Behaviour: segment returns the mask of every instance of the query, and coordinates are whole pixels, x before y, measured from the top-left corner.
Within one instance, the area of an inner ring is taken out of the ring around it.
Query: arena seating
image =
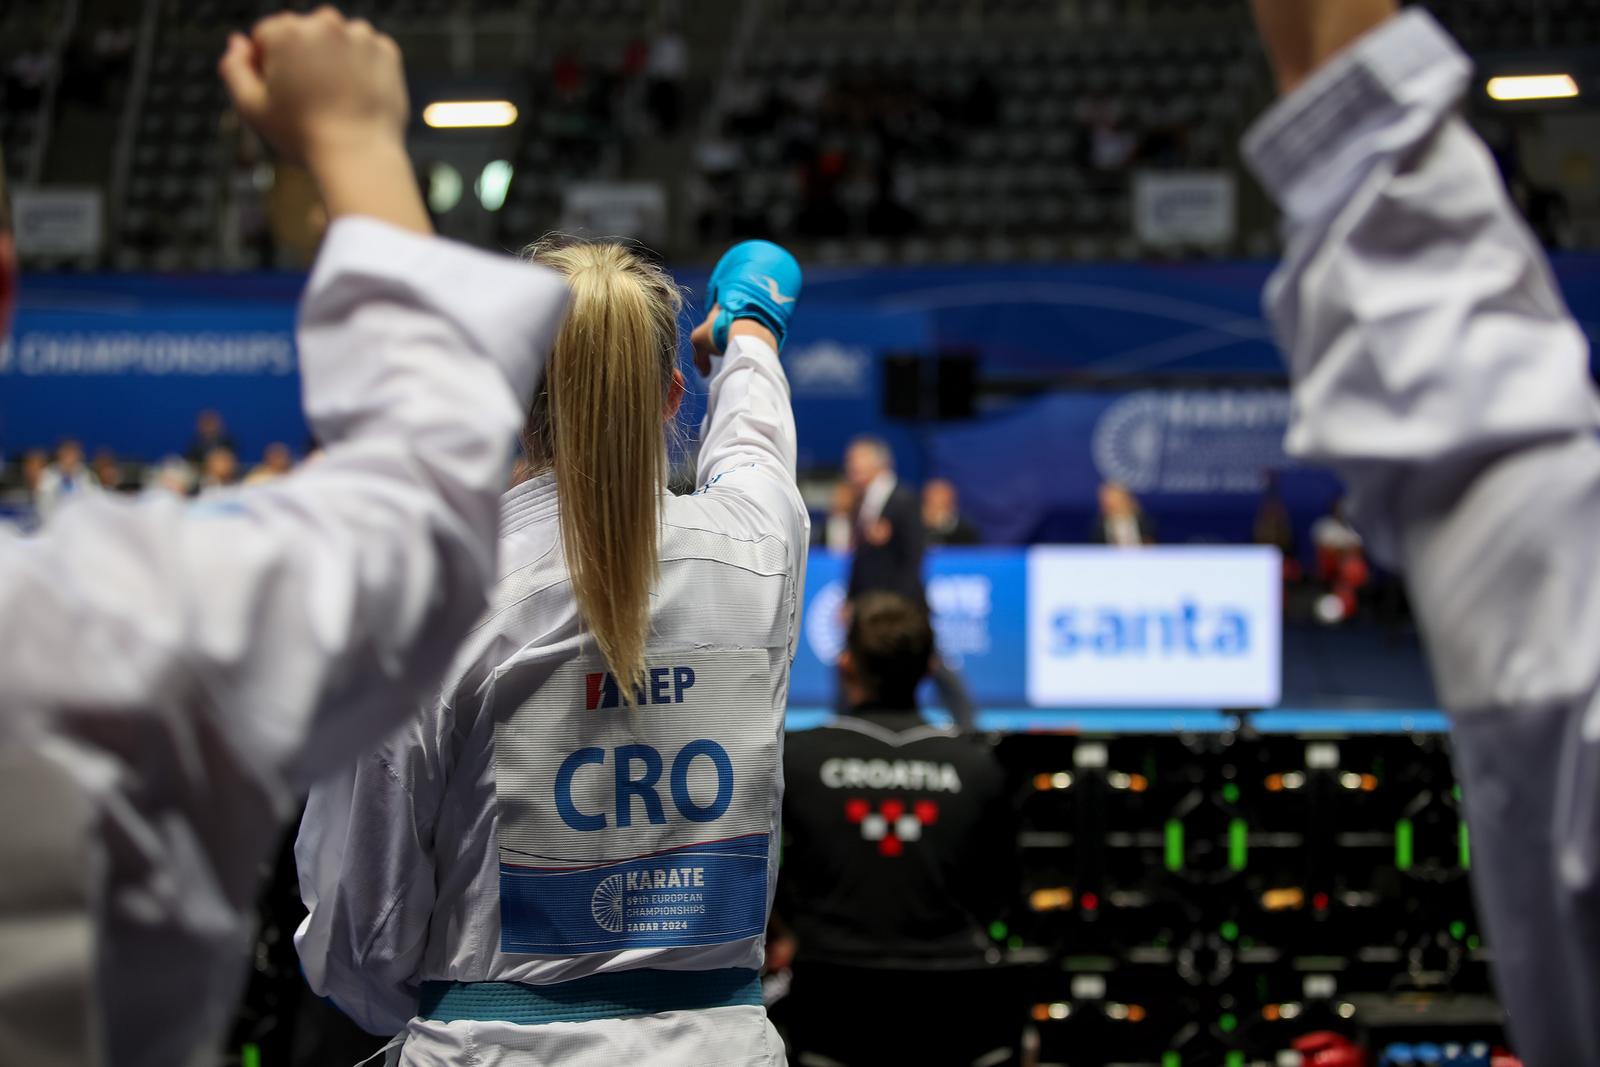
[[[1265,73],[1237,4],[1114,5],[1032,0],[919,4],[788,0],[761,30],[702,151],[702,175],[708,187],[699,221],[705,237],[755,230],[820,241],[822,257],[874,261],[901,252],[907,260],[1130,257],[1148,252],[1130,238],[1130,187],[1134,168],[1213,168],[1231,165],[1237,135],[1266,96]],[[1186,31],[1139,32],[1156,6],[1182,9]]]
[[[479,35],[473,74],[513,87],[527,108],[507,154],[515,170],[503,209],[483,236],[510,248],[560,224],[562,195],[574,182],[627,179],[659,182],[674,216],[664,252],[690,262],[731,237],[760,234],[786,239],[815,262],[934,262],[1135,259],[1174,253],[1142,245],[1134,235],[1132,191],[1140,170],[1202,169],[1240,174],[1240,236],[1225,247],[1179,248],[1179,255],[1270,255],[1276,248],[1274,220],[1239,167],[1236,140],[1270,96],[1270,82],[1238,0],[783,0],[675,5],[656,0],[351,0],[346,9],[371,16],[402,40],[413,76],[461,74],[450,54],[450,34],[470,15]],[[121,116],[129,94],[142,103],[127,113],[125,180],[106,182],[114,259],[63,266],[158,270],[231,269],[298,265],[274,246],[264,191],[274,178],[263,153],[234,135],[213,70],[223,35],[279,5],[269,0],[151,0],[157,12],[148,60],[106,103]],[[1485,53],[1600,43],[1600,4],[1587,0],[1508,5],[1492,0],[1430,0],[1428,5],[1468,44]],[[690,109],[685,135],[667,139],[638,120],[638,48],[669,10],[679,11],[694,41],[691,72],[705,106]],[[30,48],[66,39],[50,19],[14,6],[1,17],[7,46],[0,133],[13,179],[28,177],[42,165],[33,155],[50,108],[10,76],[11,61]],[[745,44],[727,64],[692,27],[726,22]],[[528,43],[498,51],[487,46],[499,27],[515,28]],[[106,14],[106,5],[87,5],[74,34],[82,40]],[[563,62],[581,66],[580,89],[559,81]]]

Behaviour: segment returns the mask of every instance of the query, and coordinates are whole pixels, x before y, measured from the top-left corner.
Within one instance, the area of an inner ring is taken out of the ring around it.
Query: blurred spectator
[[[1340,499],[1333,504],[1329,514],[1318,519],[1312,526],[1311,537],[1316,553],[1316,577],[1329,591],[1317,605],[1317,614],[1324,622],[1334,623],[1353,616],[1358,606],[1360,593],[1370,583],[1371,571],[1364,554],[1362,537],[1346,519],[1344,500]]]
[[[136,484],[132,484],[127,477],[124,468],[113,451],[107,448],[102,448],[96,451],[91,467],[95,477],[102,488],[112,491],[130,491],[137,488]]]
[[[135,34],[131,23],[119,16],[114,16],[97,30],[91,41],[91,54],[106,72],[114,76],[125,74],[130,66],[135,45]]]
[[[293,467],[293,456],[287,444],[280,442],[273,442],[267,446],[263,453],[262,462],[250,471],[243,483],[249,485],[273,480],[289,473]]]
[[[564,101],[571,101],[582,94],[586,81],[586,72],[584,66],[576,55],[571,50],[566,50],[556,57],[551,70],[551,84],[558,98]]]
[[[55,68],[55,59],[48,47],[41,42],[35,41],[14,56],[6,68],[7,90],[7,109],[35,107],[41,102],[43,91]]]
[[[846,478],[857,497],[852,524],[854,553],[849,580],[849,595],[852,600],[868,592],[894,592],[920,604],[925,602],[922,573],[924,549],[920,508],[913,492],[900,484],[894,469],[893,455],[885,441],[871,437],[859,437],[848,446],[845,459]]]
[[[896,594],[928,610],[923,571],[925,549],[922,516],[918,496],[898,481],[889,445],[879,438],[863,436],[852,441],[845,454],[845,471],[854,504],[851,526],[853,555],[848,582],[848,600],[851,605],[868,593],[887,592]],[[929,669],[942,701],[959,728],[975,729],[976,708],[961,676],[936,654]],[[839,699],[847,699],[848,688],[841,686]]]
[[[960,515],[957,490],[948,479],[931,479],[923,487],[922,512],[926,543],[931,546],[941,545],[968,546],[980,543],[981,538],[976,528]]]
[[[1113,177],[1122,175],[1131,163],[1139,145],[1138,135],[1126,125],[1121,108],[1115,104],[1090,101],[1083,106],[1083,118],[1089,129],[1090,163],[1094,171]]]
[[[676,27],[668,26],[659,31],[650,43],[646,67],[648,86],[648,107],[660,131],[667,136],[675,134],[681,125],[685,85],[689,72],[689,52],[686,40]]]
[[[45,473],[49,465],[49,455],[42,449],[29,449],[21,458],[19,471],[22,486],[29,504],[37,510],[39,489],[43,482]]]
[[[928,725],[917,711],[915,694],[934,656],[934,634],[922,606],[894,594],[875,593],[859,599],[839,662],[851,712],[829,726],[789,735],[785,742],[784,857],[777,894],[777,915],[793,933],[793,982],[786,1008],[798,1062],[831,1062],[843,1065],[1011,1063],[1023,1029],[1022,1006],[1005,969],[996,966],[985,928],[1004,914],[1018,883],[1018,819],[1003,770],[988,740]]]
[[[233,485],[239,481],[239,466],[236,454],[232,448],[225,445],[218,445],[205,452],[201,468],[200,483],[200,491],[204,492],[228,487]]]
[[[1319,580],[1330,581],[1345,557],[1362,552],[1363,538],[1348,521],[1345,514],[1345,503],[1342,498],[1334,502],[1328,514],[1316,520],[1311,529],[1311,538],[1318,555],[1317,573]]]
[[[1138,547],[1155,543],[1153,526],[1134,496],[1123,485],[1107,482],[1099,488],[1099,511],[1092,538],[1094,543],[1120,547]]]
[[[200,412],[196,420],[195,433],[185,453],[185,457],[194,467],[202,467],[209,452],[218,447],[237,453],[237,447],[227,430],[220,413],[215,410],[209,409]]]
[[[67,438],[58,445],[53,463],[42,472],[34,494],[35,508],[41,520],[46,521],[70,498],[99,490],[99,484],[94,473],[87,465],[81,442]]]
[[[171,455],[164,458],[157,466],[147,473],[147,487],[166,491],[178,496],[190,496],[195,488],[195,470],[182,456]]]
[[[267,269],[276,265],[277,256],[268,202],[276,177],[274,165],[267,159],[263,145],[255,134],[242,126],[234,113],[230,112],[224,120],[223,138],[233,144],[233,157],[226,181],[222,184],[223,202],[221,207],[220,248],[225,265],[237,269]]]
[[[833,552],[842,553],[850,551],[853,540],[853,529],[859,496],[854,486],[847,480],[840,480],[834,487],[827,519],[818,528],[820,543]]]

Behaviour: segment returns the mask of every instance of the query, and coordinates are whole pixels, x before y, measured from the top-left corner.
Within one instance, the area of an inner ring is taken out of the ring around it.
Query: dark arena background
[[[1474,853],[1451,772],[1449,737],[1401,584],[1370,560],[1341,510],[1338,480],[1286,457],[1287,379],[1261,310],[1261,291],[1279,253],[1277,219],[1236,147],[1274,92],[1244,0],[397,0],[343,5],[394,36],[405,52],[413,106],[412,157],[442,234],[513,252],[547,232],[628,237],[659,254],[699,308],[710,266],[733,240],[765,236],[791,248],[806,269],[805,299],[784,353],[799,427],[800,473],[815,532],[788,722],[796,732],[833,716],[849,537],[834,530],[846,446],[861,434],[887,443],[903,484],[919,486],[931,540],[926,583],[943,661],[960,675],[1005,768],[1018,821],[1016,882],[983,924],[1026,1024],[1025,1062],[1076,1067],[1263,1067],[1513,1063],[1468,882]],[[3,4],[1,135],[25,275],[14,332],[0,358],[3,519],[31,528],[58,506],[49,472],[88,470],[105,490],[195,493],[282,474],[314,449],[300,414],[292,318],[325,221],[306,172],[277,162],[232,116],[214,69],[226,35],[278,6],[237,0],[67,0]],[[1591,339],[1600,319],[1600,4],[1590,0],[1436,0],[1428,5],[1478,64],[1468,108]],[[251,983],[218,1065],[352,1064],[380,1047],[305,989],[291,941],[300,916],[290,836],[263,895]],[[1499,99],[1492,78],[1567,74],[1560,99]],[[782,971],[765,979],[772,1020],[788,1028]],[[945,695],[929,685],[924,711],[943,722]],[[705,397],[690,395],[684,426],[695,427]],[[885,1032],[917,1022],[885,1012]]]

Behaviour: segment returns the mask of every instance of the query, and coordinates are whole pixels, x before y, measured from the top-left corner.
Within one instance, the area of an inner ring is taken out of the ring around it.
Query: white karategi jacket
[[[549,271],[353,217],[333,224],[301,307],[299,343],[306,413],[326,453],[281,482],[185,501],[162,493],[131,499],[99,493],[78,501],[36,538],[0,534],[0,1064],[39,1066],[92,1064],[162,1067],[211,1062],[243,988],[257,883],[299,792],[320,773],[343,765],[399,723],[436,684],[483,605],[494,574],[497,506],[528,397],[566,306],[567,287]]]
[[[1545,257],[1512,206],[1490,155],[1456,111],[1472,79],[1471,62],[1428,15],[1414,8],[1357,43],[1274,108],[1251,134],[1246,147],[1259,176],[1284,208],[1289,249],[1266,302],[1294,378],[1289,450],[1297,457],[1334,467],[1348,484],[1354,520],[1375,556],[1404,569],[1443,702],[1452,717],[1454,754],[1472,836],[1474,886],[1517,1050],[1531,1067],[1600,1063],[1600,460],[1600,417],[1585,337],[1562,302]]]
[[[782,1063],[783,1049],[758,1004],[539,1025],[414,1019],[422,981],[549,983],[638,968],[686,971],[759,967],[778,856],[782,730],[809,536],[809,516],[795,484],[795,429],[786,377],[770,346],[737,336],[714,368],[694,495],[664,499],[660,581],[653,600],[648,683],[638,707],[625,707],[572,597],[559,531],[559,498],[549,473],[516,487],[504,497],[499,585],[438,701],[383,745],[313,791],[296,847],[302,893],[311,913],[295,939],[310,984],[375,1034],[407,1031],[401,1062],[414,1065],[689,1065]]]

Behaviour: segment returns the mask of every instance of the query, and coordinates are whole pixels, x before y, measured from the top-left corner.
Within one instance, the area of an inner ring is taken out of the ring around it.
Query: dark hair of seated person
[[[917,687],[928,674],[935,647],[933,630],[927,613],[922,607],[900,595],[880,592],[863,595],[855,601],[846,640],[849,662],[847,669],[858,689],[864,706],[890,710],[915,709]]]

